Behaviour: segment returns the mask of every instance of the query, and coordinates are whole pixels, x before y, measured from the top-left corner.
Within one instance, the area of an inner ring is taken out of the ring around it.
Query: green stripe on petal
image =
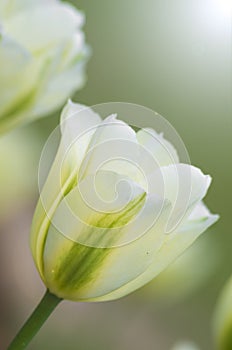
[[[69,250],[66,254],[59,259],[60,263],[59,267],[54,271],[52,273],[54,277],[54,281],[57,286],[58,290],[66,293],[76,291],[91,281],[93,274],[95,275],[97,270],[101,268],[107,257],[111,252],[113,248],[98,248],[88,247],[75,242],[71,242]],[[100,217],[98,223],[96,219],[95,225],[96,224],[101,226],[103,220],[109,223],[109,227],[104,229],[103,233],[106,235],[110,229],[125,224],[132,219],[143,206],[146,194],[144,193],[130,203],[123,214],[118,217],[107,213],[104,218]],[[116,243],[117,239],[121,232],[120,228],[116,231],[114,236],[110,235],[108,242],[109,245],[113,245]],[[100,244],[103,239],[105,242],[105,237],[101,235],[97,243],[95,244]],[[94,229],[93,226],[90,230],[89,234],[93,233]],[[67,238],[63,239],[67,241]]]
[[[49,230],[45,247],[44,256],[45,277],[48,287],[52,285],[51,290],[58,295],[69,298],[85,285],[91,282],[91,280],[101,268],[103,264],[107,264],[107,258],[119,241],[122,234],[124,234],[125,226],[134,219],[143,207],[146,200],[146,193],[142,191],[135,191],[136,195],[122,208],[118,207],[118,203],[111,212],[97,212],[91,213],[91,209],[86,204],[85,208],[86,212],[83,211],[84,203],[80,204],[81,196],[78,192],[78,188],[75,188],[62,202],[56,211],[53,222]],[[78,210],[85,214],[88,222],[84,222],[70,211],[70,205],[77,215]],[[107,171],[109,182],[111,177],[119,179],[119,175]],[[72,231],[67,234],[67,229]],[[55,284],[56,291],[53,290]]]
[[[64,107],[61,118],[61,126],[62,139],[55,159],[44,186],[33,218],[30,241],[33,257],[42,279],[44,279],[43,270],[43,258],[44,246],[50,224],[57,207],[66,194],[76,185],[79,168],[85,151],[91,138],[88,132],[88,130],[95,126],[101,119],[97,114],[90,113],[86,116],[86,112],[79,112],[84,109],[84,107],[70,102]],[[42,167],[47,160],[46,153],[50,149],[45,147],[43,155],[44,153],[46,155],[41,158]],[[53,138],[48,143],[48,147],[50,142],[54,143]],[[77,137],[82,134],[86,137]],[[78,112],[76,115],[74,111]],[[71,144],[74,146],[70,148]],[[75,143],[75,137],[77,138]]]
[[[123,285],[119,288],[114,290],[110,293],[99,296],[93,297],[88,299],[88,301],[104,301],[113,300],[121,297],[128,294],[144,285],[149,282],[154,278],[161,272],[169,265],[188,248],[192,245],[192,244],[204,231],[218,220],[218,215],[212,214],[208,210],[208,215],[207,220],[202,221],[200,215],[196,215],[199,217],[197,219],[193,220],[186,219],[178,229],[178,230],[168,235],[165,235],[166,238],[163,243],[157,251],[152,258],[151,264],[146,271],[136,278]],[[205,215],[205,211],[203,209],[202,214]],[[199,205],[202,207],[202,204]]]

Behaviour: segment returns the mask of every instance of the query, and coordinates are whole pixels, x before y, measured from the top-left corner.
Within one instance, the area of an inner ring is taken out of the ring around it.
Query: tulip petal
[[[47,69],[41,84],[37,86],[37,93],[33,107],[30,112],[30,119],[43,115],[47,115],[53,111],[56,108],[63,105],[66,101],[68,96],[72,96],[75,90],[80,89],[84,84],[86,79],[85,74],[85,67],[87,59],[89,55],[89,49],[85,44],[83,32],[78,32],[70,38],[66,40],[65,44],[57,47],[57,49],[52,51],[53,58],[44,58],[45,64],[47,64]]]
[[[126,284],[144,272],[152,262],[153,257],[161,245],[162,241],[162,229],[166,213],[163,210],[163,215],[159,223],[156,224],[155,230],[149,232],[141,238],[125,246],[109,248],[96,248],[83,246],[68,239],[61,234],[52,227],[50,228],[46,243],[44,258],[45,276],[46,284],[53,293],[67,299],[76,300],[86,300],[98,298],[115,290]],[[66,257],[65,262],[62,269],[60,269],[63,257]],[[149,214],[152,215],[151,209]]]
[[[62,135],[62,144],[63,152],[70,161],[75,163],[75,168],[79,168],[85,156],[93,136],[98,126],[102,121],[98,114],[93,111],[92,109],[80,104],[73,103],[70,99],[67,104],[64,108],[61,115],[61,124],[60,124]]]
[[[48,2],[40,5],[27,7],[22,11],[17,12],[14,16],[10,17],[7,21],[3,22],[6,33],[19,43],[25,47],[33,53],[40,53],[48,48],[58,45],[63,41],[68,40],[75,31],[83,25],[84,17],[82,13],[78,12],[75,8],[68,4],[63,4],[60,2]]]
[[[178,155],[175,149],[171,143],[166,140],[163,136],[163,134],[159,134],[154,130],[149,128],[145,128],[143,129],[142,129],[137,132],[137,136],[138,142],[150,152],[154,158],[155,162],[157,163],[159,167],[164,166],[171,164],[179,163],[179,160]]]
[[[178,230],[169,235],[166,235],[166,239],[161,246],[157,253],[153,256],[153,260],[146,271],[137,278],[131,281],[120,288],[116,289],[112,292],[105,295],[88,300],[89,301],[100,301],[113,300],[121,297],[128,294],[133,291],[141,287],[153,279],[187,249],[204,231],[218,220],[219,216],[208,213],[207,217],[205,217],[205,211],[203,215],[196,220],[192,220],[188,219],[178,228]]]
[[[137,187],[137,185],[130,182],[133,192],[132,196],[126,191],[122,189],[119,194],[120,200],[116,200],[114,205],[110,203],[108,205],[110,213],[96,213],[93,209],[94,203],[84,205],[81,197],[77,192],[77,188],[72,191],[61,203],[57,209],[47,237],[44,256],[44,272],[46,283],[52,291],[75,300],[81,297],[81,290],[87,288],[91,294],[91,288],[89,289],[88,284],[92,284],[92,276],[107,273],[110,275],[113,270],[113,274],[108,278],[98,279],[96,288],[108,291],[114,288],[114,284],[119,285],[126,279],[127,280],[138,275],[139,271],[143,271],[151,259],[152,252],[160,245],[161,232],[159,229],[156,236],[146,234],[146,244],[141,240],[137,240],[132,243],[119,248],[117,246],[126,224],[140,211],[145,199],[143,191]],[[121,176],[108,172],[102,172],[104,181],[101,186],[97,186],[103,197],[108,196],[107,192],[112,186],[112,182],[121,182]],[[130,268],[128,265],[128,274],[122,275],[121,268],[118,263],[118,257],[125,264],[132,262]],[[153,217],[155,208],[151,205],[146,207],[149,209],[149,215]],[[128,201],[128,193],[129,195],[129,203],[121,209],[121,205]],[[113,278],[116,273],[121,276],[119,279]],[[82,187],[86,189],[86,178]],[[72,212],[70,208],[76,208],[76,212]],[[140,255],[141,261],[136,260]],[[119,208],[119,212],[112,211]],[[104,249],[105,242],[107,244]]]
[[[4,36],[0,39],[0,64],[1,68],[0,73],[0,79],[4,87],[1,91],[0,98],[0,103],[1,107],[0,114],[0,124],[3,120],[3,117],[6,117],[7,114],[11,114],[11,111],[15,109],[17,105],[21,104],[23,100],[24,101],[32,94],[35,83],[37,81],[38,77],[41,72],[42,66],[41,61],[38,59],[36,63],[34,62],[32,57],[28,51],[14,41]],[[21,83],[23,79],[23,88],[19,89],[18,87]]]
[[[56,213],[52,221],[53,226],[65,236],[74,241],[87,246],[102,247],[114,246],[114,239],[116,246],[119,244],[117,231],[123,229],[127,222],[131,220],[134,215],[142,208],[146,195],[144,191],[136,184],[129,179],[115,173],[107,171],[100,171],[93,176],[90,175],[81,182],[72,190],[65,197],[58,206]]]
[[[101,120],[99,116],[95,113],[81,105],[79,105],[70,101],[63,110],[61,117],[61,125],[62,139],[56,157],[44,186],[36,209],[35,218],[32,223],[31,244],[32,252],[41,276],[43,279],[42,249],[46,238],[47,230],[56,208],[68,189],[76,182],[79,167],[81,163],[91,138],[91,128],[94,128]]]
[[[85,44],[84,35],[81,29],[84,21],[83,14],[70,5],[59,1],[47,0],[36,1],[30,0],[2,1],[0,5],[1,25],[0,61],[2,68],[3,76],[1,80],[4,88],[1,92],[0,131],[2,133],[15,126],[24,120],[31,120],[49,114],[64,104],[67,98],[73,94],[75,90],[81,88],[85,81],[84,69],[89,53],[89,48]],[[24,67],[19,58],[20,54],[24,59]],[[4,64],[8,66],[4,71]]]
[[[104,296],[102,300],[108,300],[108,297],[117,290],[119,290],[142,274],[148,269],[162,244],[164,239],[164,230],[165,224],[170,208],[169,204],[167,201],[154,226],[139,238],[125,245],[113,248],[109,253],[109,255],[101,265],[98,271],[93,271],[90,281],[79,290],[77,292],[74,298],[81,301],[98,301]],[[137,225],[138,231],[143,229],[143,224],[146,228],[146,221],[157,215],[154,199],[148,198],[144,211],[143,222],[135,221],[141,225]],[[126,291],[124,289],[124,295],[129,294],[134,289]],[[160,206],[158,202],[158,213],[160,210]],[[136,225],[131,225],[134,230]]]
[[[154,192],[161,197],[168,199],[172,204],[172,208],[166,229],[167,233],[172,232],[179,225],[180,225],[184,218],[188,217],[196,204],[203,199],[206,194],[211,182],[211,177],[202,173],[200,169],[186,164],[173,164],[168,166],[160,168],[150,175],[149,182],[153,184],[153,188],[150,188],[150,192]]]
[[[86,156],[80,171],[80,178],[82,179],[90,174],[95,174],[98,169],[112,171],[129,177],[140,184],[142,184],[138,181],[140,178],[139,172],[136,166],[139,147],[134,130],[121,120],[118,120],[116,115],[112,115],[101,122],[94,133],[88,148]]]
[[[57,0],[10,0],[1,0],[0,3],[0,15],[1,19],[6,19],[13,16],[16,13],[25,9],[26,8],[40,5],[42,4],[55,3]]]

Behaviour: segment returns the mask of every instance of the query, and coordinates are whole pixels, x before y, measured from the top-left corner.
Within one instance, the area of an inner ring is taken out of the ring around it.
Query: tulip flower
[[[62,106],[70,95],[83,86],[85,80],[84,67],[89,50],[85,43],[84,35],[81,28],[84,22],[83,14],[70,5],[57,0],[16,0],[12,1],[1,1],[0,6],[1,33],[0,50],[0,79],[1,83],[0,94],[0,134],[20,124],[47,115]]]
[[[33,220],[31,232],[31,248],[34,260],[40,275],[48,291],[38,308],[21,331],[10,349],[18,349],[17,344],[26,344],[31,336],[41,325],[61,299],[76,301],[107,301],[122,297],[132,292],[150,281],[162,271],[195,241],[197,237],[218,219],[218,215],[211,214],[202,201],[205,196],[211,181],[210,176],[204,174],[196,167],[180,163],[176,150],[163,136],[151,129],[140,129],[137,133],[128,125],[113,114],[103,120],[100,116],[90,108],[69,101],[61,114],[61,139],[55,159],[42,189]],[[47,144],[41,158],[40,170],[53,143],[52,138]]]
[[[62,139],[55,161],[43,190],[34,216],[31,237],[31,248],[35,262],[42,279],[51,292],[61,298],[78,301],[102,301],[115,299],[130,293],[151,280],[187,248],[204,231],[218,219],[218,215],[212,215],[202,202],[212,179],[205,175],[198,169],[190,165],[178,163],[178,156],[173,146],[160,135],[151,130],[144,129],[135,133],[132,128],[112,115],[103,120],[91,109],[69,102],[62,113],[61,124]],[[138,163],[135,168],[133,161]]]

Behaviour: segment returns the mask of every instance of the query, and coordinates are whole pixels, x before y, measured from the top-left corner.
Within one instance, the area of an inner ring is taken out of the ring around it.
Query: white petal
[[[209,216],[210,214],[209,210],[208,209],[205,204],[201,201],[202,202],[197,203],[197,205],[196,205],[188,218],[190,220],[196,220],[205,218]]]
[[[41,257],[42,247],[46,238],[47,230],[53,215],[59,203],[62,199],[68,188],[74,183],[76,183],[77,175],[86,150],[90,141],[92,134],[91,128],[100,122],[100,117],[89,108],[69,101],[62,111],[61,120],[61,130],[62,136],[60,145],[55,159],[41,193],[32,225],[31,244],[31,249],[41,275],[43,275],[42,268]],[[46,160],[46,151],[45,153],[45,162]],[[43,165],[43,158],[42,160],[42,167]]]
[[[108,171],[99,171],[98,174],[88,176],[81,182],[62,200],[57,209],[52,222],[56,229],[69,239],[84,245],[96,247],[111,247],[120,244],[122,237],[118,238],[117,231],[120,229],[120,236],[122,236],[121,231],[123,229],[120,217],[123,216],[125,211],[128,212],[128,206],[133,205],[134,201],[138,199],[142,196],[143,198],[144,191],[128,178]],[[90,238],[88,233],[91,230]],[[94,227],[94,231],[92,233],[92,227]]]
[[[74,256],[82,270],[86,270],[84,275],[77,278],[76,288],[72,287],[70,291],[69,283],[65,284],[62,291],[58,285],[56,290],[59,294],[75,300],[90,297],[109,292],[134,278],[140,274],[147,268],[151,261],[154,253],[160,246],[162,239],[162,230],[167,212],[167,205],[157,221],[153,229],[148,232],[141,237],[126,245],[118,247],[117,244],[121,243],[120,238],[124,236],[124,227],[117,227],[118,223],[114,218],[119,214],[114,212],[105,218],[105,213],[96,213],[96,207],[99,203],[95,202],[89,203],[89,199],[85,195],[86,205],[78,193],[78,189],[74,189],[61,203],[56,212],[47,237],[44,257],[45,277],[49,287],[54,289],[56,279],[54,275],[59,268],[60,263],[69,253],[75,244],[78,251]],[[124,189],[119,193],[120,200],[116,199],[113,206],[111,202],[106,202],[99,208],[102,210],[108,208],[108,212],[120,208],[122,203],[129,199],[133,204],[133,198],[137,198],[141,189],[139,190],[136,185],[131,184],[134,191],[131,199],[131,194]],[[113,176],[113,180],[121,181],[121,176],[116,174],[111,174],[105,171],[104,181],[98,190],[102,189],[101,197],[109,196],[107,191],[115,189],[111,182]],[[131,231],[135,231],[135,227],[139,231],[143,229],[144,220],[149,216],[154,218],[155,205],[154,199],[151,203],[147,203],[146,208],[143,214],[143,223],[141,219],[137,221],[137,225],[132,224]],[[83,190],[88,191],[87,182],[87,177],[83,185]],[[103,248],[100,246],[106,242],[109,247]],[[82,286],[80,280],[84,281],[86,277],[87,281]],[[92,231],[91,228],[95,221],[97,224]],[[122,219],[121,213],[118,218],[120,223]],[[127,208],[124,215],[128,215],[128,210]],[[87,246],[92,245],[98,248],[92,248]],[[74,238],[79,243],[73,243]],[[108,221],[113,219],[110,225]],[[91,274],[91,280],[87,279]],[[83,254],[83,261],[80,259]],[[87,255],[89,262],[85,258]],[[63,275],[59,277],[63,280]],[[122,268],[125,272],[122,274]],[[105,251],[107,256],[104,257]],[[125,233],[127,228],[125,225]]]
[[[62,111],[61,118],[61,123],[60,125],[63,136],[67,132],[72,139],[75,135],[79,135],[90,128],[97,125],[102,121],[98,114],[94,112],[91,108],[87,107],[87,106],[72,102],[70,99]]]
[[[15,42],[3,35],[0,42],[0,64],[1,68],[0,73],[0,78],[2,86],[0,96],[0,118],[6,115],[15,109],[19,109],[19,105],[29,98],[38,78],[42,68],[42,63],[39,59],[35,63],[29,52]]]
[[[58,0],[9,0],[1,0],[0,3],[0,15],[1,19],[6,19],[13,16],[17,13],[26,9],[29,7],[40,6],[38,5],[45,4],[51,4],[56,2]]]
[[[3,87],[0,99],[1,104],[0,115],[6,119],[1,121],[0,131],[4,132],[16,125],[21,121],[37,118],[50,113],[63,105],[68,97],[72,96],[75,90],[81,88],[85,81],[84,67],[90,51],[85,44],[84,35],[81,29],[84,19],[83,14],[70,5],[54,0],[30,0],[13,0],[1,3],[0,10],[2,25],[1,29],[2,39],[0,45],[3,49],[3,54],[0,54],[1,71],[3,75],[2,82]],[[20,53],[24,55],[25,62],[23,68],[19,57]],[[7,39],[8,46],[4,45]],[[6,64],[8,69],[3,69]],[[15,47],[14,52],[12,42]]]
[[[45,275],[46,282],[48,286],[54,293],[72,300],[86,300],[98,298],[115,290],[128,283],[143,273],[151,264],[154,256],[162,243],[163,234],[163,229],[167,208],[166,207],[161,216],[154,229],[147,233],[142,237],[127,245],[110,248],[112,249],[87,247],[75,243],[77,250],[76,259],[79,267],[83,272],[78,277],[75,285],[70,286],[69,283],[64,283],[63,288],[53,280],[54,273],[59,272],[59,263],[73,247],[74,243],[51,227],[47,238],[44,257]],[[150,207],[148,215],[154,215],[154,207],[152,212]],[[95,254],[100,257],[97,260]],[[84,260],[87,256],[89,261]]]
[[[91,109],[83,105],[77,104],[69,100],[67,104],[64,108],[61,115],[61,124],[60,124],[62,135],[62,144],[64,155],[66,152],[66,156],[70,158],[68,154],[70,152],[72,160],[78,168],[82,162],[91,141],[92,137],[101,121],[101,117]]]
[[[139,146],[136,139],[136,135],[133,129],[121,120],[116,119],[116,115],[112,115],[101,122],[97,128],[92,138],[88,148],[88,152],[80,170],[80,177],[83,178],[90,174],[94,174],[99,169],[117,172],[119,174],[125,175],[137,182],[141,176],[139,174],[139,170],[136,166],[138,162],[137,158],[139,150]]]
[[[170,164],[174,164],[179,162],[179,159],[176,151],[172,144],[165,139],[162,134],[158,134],[155,130],[147,128],[143,129],[142,129],[137,132],[137,138],[139,143],[143,146],[151,153],[159,167],[161,166],[165,166]]]
[[[206,194],[210,184],[211,180],[210,176],[203,174],[198,168],[185,164],[175,164],[164,167],[162,167],[150,175],[149,182],[154,187],[149,189],[161,197],[168,199],[172,204],[172,211],[167,224],[167,233],[171,232],[181,223],[184,218],[188,216],[198,202],[202,200]]]
[[[34,119],[36,117],[47,115],[59,107],[64,105],[67,101],[67,97],[72,96],[74,92],[82,87],[86,80],[85,73],[85,66],[89,51],[85,45],[81,48],[75,48],[76,43],[72,42],[75,40],[70,40],[67,44],[53,52],[53,57],[48,66],[45,58],[46,71],[43,77],[37,84],[37,89],[34,104],[31,109],[30,115],[30,119]],[[76,35],[75,38],[78,36],[83,36],[81,35]]]
[[[200,202],[198,203],[197,203],[190,215],[186,218],[183,221],[173,233],[173,235],[184,232],[188,232],[193,230],[198,231],[201,233],[205,231],[205,230],[219,219],[219,215],[215,214],[211,214],[207,207],[202,203],[204,202]]]
[[[96,273],[88,284],[78,291],[76,297],[81,300],[91,301],[100,300],[108,300],[108,296],[114,295],[114,291],[123,289],[124,295],[125,295],[133,291],[133,289],[126,291],[124,290],[124,286],[128,284],[146,271],[152,263],[152,262],[163,242],[165,222],[170,208],[168,203],[166,202],[161,213],[160,212],[160,203],[158,203],[152,198],[148,198],[142,214],[129,228],[129,236],[133,228],[138,234],[140,230],[143,234],[144,227],[147,228],[147,222],[150,222],[154,217],[158,218],[153,227],[140,237],[124,246],[113,248],[108,257]],[[126,232],[128,228],[125,228],[125,234]]]
[[[83,15],[70,5],[57,2],[52,3],[42,4],[37,6],[26,8],[4,22],[4,28],[7,34],[16,40],[30,51],[34,53],[49,49],[54,46],[70,38],[70,37],[76,30],[79,27],[83,24],[84,19]]]
[[[210,214],[207,218],[202,220],[202,218],[198,220],[189,222],[187,219],[180,229],[174,233],[174,232],[166,238],[162,245],[156,254],[154,254],[153,259],[150,265],[146,271],[137,278],[112,292],[107,295],[103,295],[97,298],[93,298],[93,301],[110,300],[116,299],[121,297],[141,287],[150,281],[154,278],[161,272],[189,247],[204,231],[218,220],[219,216]]]

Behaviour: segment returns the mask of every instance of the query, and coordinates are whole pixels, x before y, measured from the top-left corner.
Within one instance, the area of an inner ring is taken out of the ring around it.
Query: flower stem
[[[10,345],[9,344],[8,350],[22,350],[26,348],[29,343],[33,338],[51,314],[56,307],[61,301],[61,299],[52,294],[47,290],[45,294],[40,302],[32,314],[18,333]]]

